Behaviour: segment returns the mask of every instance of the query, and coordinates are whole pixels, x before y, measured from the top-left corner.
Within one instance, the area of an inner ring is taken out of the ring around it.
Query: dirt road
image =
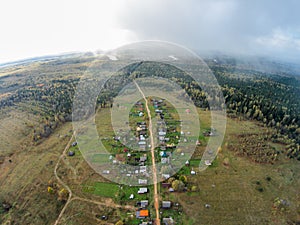
[[[154,199],[154,205],[156,213],[156,225],[160,225],[159,210],[159,198],[157,184],[157,173],[155,159],[155,150],[154,139],[152,129],[152,122],[151,113],[148,106],[148,101],[138,84],[134,81],[133,81],[141,94],[142,95],[144,100],[145,100],[147,113],[149,118],[149,132],[150,136],[151,148],[152,166],[154,191],[153,195]]]

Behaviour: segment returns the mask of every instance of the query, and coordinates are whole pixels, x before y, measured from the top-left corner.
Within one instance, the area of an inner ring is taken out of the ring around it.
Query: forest
[[[256,70],[252,68],[240,66],[236,68],[230,63],[225,62],[219,63],[207,59],[206,62],[216,78],[222,90],[225,101],[228,116],[239,118],[259,121],[263,126],[274,127],[278,132],[272,136],[272,141],[286,145],[286,152],[284,152],[288,157],[300,160],[300,90],[300,79],[296,75],[285,73],[268,73]],[[0,86],[2,97],[0,101],[0,108],[11,107],[18,107],[22,109],[41,116],[41,122],[39,127],[34,127],[32,133],[32,141],[37,141],[50,135],[59,124],[72,120],[72,102],[80,77],[94,58],[59,60],[42,64],[35,70],[28,70],[22,74],[18,73],[0,77]],[[179,69],[167,64],[148,62],[139,62],[123,68],[105,82],[97,100],[97,107],[104,108],[112,106],[114,98],[123,87],[135,78],[144,77],[161,77],[172,80],[182,87],[193,101],[196,106],[208,110],[212,109],[207,99],[217,103],[221,101],[220,96],[206,94],[195,80]],[[95,86],[100,85],[96,77],[92,77],[85,91],[89,91]],[[200,85],[208,85],[212,94],[215,87],[207,84]]]

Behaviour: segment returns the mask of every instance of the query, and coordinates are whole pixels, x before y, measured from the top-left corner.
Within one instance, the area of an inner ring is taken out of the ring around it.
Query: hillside
[[[178,224],[196,224],[200,220],[204,224],[237,224],[240,220],[245,224],[298,224],[300,220],[299,176],[300,164],[300,81],[296,70],[289,70],[289,65],[274,67],[279,70],[264,71],[244,63],[238,63],[232,58],[219,56],[217,59],[204,59],[220,84],[226,103],[228,121],[224,141],[217,158],[205,172],[201,173],[196,170],[208,140],[207,133],[211,130],[209,98],[216,102],[221,100],[213,96],[207,96],[194,80],[178,69],[166,64],[155,64],[145,61],[127,66],[106,81],[97,99],[95,123],[101,138],[116,153],[125,146],[120,146],[111,127],[110,114],[115,98],[121,89],[136,78],[150,77],[155,75],[171,80],[184,89],[197,107],[201,125],[200,144],[191,158],[192,167],[183,167],[173,178],[178,180],[182,175],[187,177],[187,192],[178,192],[170,193],[159,185],[160,200],[166,199],[179,204],[178,209],[162,211],[164,216],[172,216],[177,219]],[[129,224],[138,224],[138,220],[131,220],[128,215],[135,214],[135,200],[129,201],[129,195],[137,189],[125,185],[122,192],[118,185],[109,181],[93,171],[84,159],[77,146],[69,145],[74,142],[72,126],[72,103],[78,83],[85,73],[105,65],[106,58],[98,58],[87,54],[82,56],[55,57],[50,60],[41,60],[0,68],[0,166],[1,170],[0,179],[1,188],[0,199],[0,223],[5,224],[54,224],[59,217],[59,224],[114,224],[121,220]],[[169,113],[164,116],[177,121],[176,113],[169,105]],[[92,78],[88,81],[96,87],[100,83]],[[189,173],[194,169],[198,172],[195,177]],[[74,157],[68,156],[70,150],[76,153]],[[102,215],[108,215],[107,220],[103,220]],[[138,122],[133,117],[131,124]],[[174,121],[174,130],[179,129]],[[150,120],[145,115],[145,121]],[[150,213],[155,209],[150,207]]]

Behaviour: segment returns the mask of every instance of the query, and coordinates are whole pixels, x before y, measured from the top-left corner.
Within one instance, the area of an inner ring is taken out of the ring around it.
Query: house
[[[75,154],[75,152],[73,151],[69,151],[68,154],[68,156],[74,156]]]
[[[77,144],[77,142],[73,142],[72,145],[74,148]]]
[[[169,190],[169,192],[174,192],[174,189],[170,187]]]
[[[108,170],[103,170],[102,173],[105,174],[109,174],[111,172]]]
[[[140,218],[139,219],[148,217],[149,215],[149,211],[145,209],[146,210],[140,210],[136,212],[136,218]]]
[[[158,120],[157,123],[157,125],[163,125],[164,123],[164,121],[160,120]]]
[[[138,192],[136,193],[140,194],[143,194],[148,192],[148,188],[139,188]]]
[[[162,183],[162,187],[165,188],[170,188],[171,186],[171,184],[169,183]]]
[[[146,149],[146,141],[140,141],[138,142],[139,148],[141,151],[145,151]]]
[[[169,163],[169,158],[168,157],[166,158],[161,158],[161,162],[162,164],[166,164]]]
[[[145,141],[146,140],[144,136],[145,135],[140,135],[140,139],[139,137],[140,141]]]
[[[141,184],[145,184],[146,185],[147,184],[147,180],[145,179],[138,179],[138,183]]]
[[[165,179],[169,179],[170,178],[170,174],[162,174],[162,178]]]
[[[147,166],[140,166],[140,173],[146,173],[147,171]]]
[[[143,222],[138,225],[148,225],[148,222],[144,221]]]
[[[166,132],[164,131],[159,131],[158,134],[160,136],[165,136],[166,134]]]
[[[190,174],[191,172],[191,175],[196,175],[196,172],[193,170],[191,170]]]
[[[162,225],[173,225],[174,224],[174,220],[170,217],[171,218],[163,218],[162,221]]]
[[[166,146],[162,145],[164,146],[160,146],[160,148],[162,151],[166,150]]]
[[[100,217],[102,218],[100,219],[104,220],[108,220],[108,217],[105,215],[104,215]]]
[[[211,164],[210,160],[205,160],[205,165],[210,166]]]
[[[171,208],[171,203],[172,205],[171,201],[162,201],[162,208],[167,209]]]
[[[130,199],[134,199],[134,194],[131,194],[129,198]]]
[[[142,130],[142,128],[140,128],[141,130],[139,132],[140,135],[146,135],[146,130]]]
[[[140,145],[139,148],[140,151],[146,151],[146,145]]]
[[[141,200],[141,202],[140,203],[142,208],[146,208],[149,204],[148,200]]]
[[[212,206],[209,204],[205,204],[205,208],[210,208]]]
[[[160,151],[160,156],[163,157],[167,157],[168,156],[166,152],[164,151]]]
[[[112,138],[116,141],[120,141],[121,137],[120,136],[116,136]]]
[[[165,137],[163,136],[159,136],[159,141],[161,141],[161,142],[165,140]]]
[[[138,144],[141,145],[146,145],[146,141],[139,141]]]
[[[139,125],[139,126],[142,130],[146,130],[147,128],[147,126],[145,125]]]
[[[144,162],[147,161],[147,156],[145,155],[146,156],[141,156],[139,160],[140,162]]]

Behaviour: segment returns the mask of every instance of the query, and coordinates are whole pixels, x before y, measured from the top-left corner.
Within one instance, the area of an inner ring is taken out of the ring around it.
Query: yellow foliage
[[[68,193],[69,194],[67,190],[63,188],[58,192],[58,199],[62,201],[66,201],[68,197]]]
[[[123,225],[124,223],[120,220],[114,225]]]
[[[51,194],[55,192],[54,191],[52,187],[48,186],[47,190],[49,194],[50,192]]]

